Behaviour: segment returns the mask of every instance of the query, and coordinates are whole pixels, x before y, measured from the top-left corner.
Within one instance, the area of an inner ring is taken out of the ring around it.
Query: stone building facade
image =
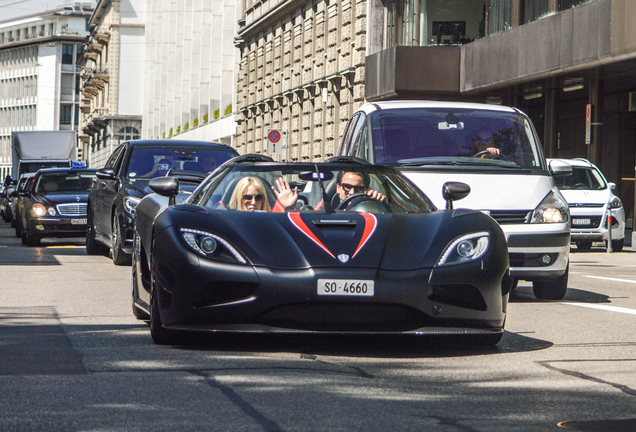
[[[255,1],[247,0],[243,5],[245,11],[236,43],[242,54],[237,85],[237,121],[236,148],[241,153],[267,153],[267,129],[282,130],[288,147],[277,159],[295,161],[318,161],[335,154],[340,137],[350,116],[364,101],[367,0],[318,0],[301,2],[284,0]]]
[[[99,0],[95,9],[89,20],[90,34],[85,41],[81,75],[81,96],[82,126],[80,136],[80,145],[90,167],[102,167],[116,146],[126,140],[139,138],[141,134],[143,90],[143,70],[145,49],[144,40],[145,0],[126,1],[114,0]]]

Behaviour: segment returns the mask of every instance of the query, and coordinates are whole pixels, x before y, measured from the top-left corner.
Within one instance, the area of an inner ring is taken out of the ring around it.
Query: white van
[[[572,165],[558,161],[547,163],[531,119],[518,109],[494,105],[423,101],[388,101],[365,104],[356,111],[348,123],[336,155],[358,157],[373,163],[395,166],[425,192],[439,209],[445,206],[441,188],[446,181],[464,182],[470,186],[472,192],[456,206],[480,210],[488,214],[498,222],[506,235],[509,250],[511,274],[515,281],[522,280],[532,281],[535,297],[542,299],[561,299],[566,295],[569,267],[570,233],[570,219],[567,203],[556,186],[554,176],[571,175]]]

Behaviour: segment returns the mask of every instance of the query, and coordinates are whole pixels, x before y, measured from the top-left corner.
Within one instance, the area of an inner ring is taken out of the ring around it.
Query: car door
[[[94,188],[91,192],[91,201],[92,215],[96,236],[101,237],[102,239],[110,241],[111,235],[111,211],[119,186],[120,181],[117,174],[111,179],[97,179]],[[113,169],[116,174],[124,154],[128,146],[122,143],[111,155],[105,164],[104,169],[108,168]]]

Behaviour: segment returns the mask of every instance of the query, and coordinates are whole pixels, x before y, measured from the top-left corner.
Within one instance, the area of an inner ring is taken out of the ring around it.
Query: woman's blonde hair
[[[263,195],[263,202],[261,210],[271,211],[271,208],[265,187],[260,179],[256,177],[245,177],[237,182],[229,202],[228,204],[228,208],[238,210],[242,210],[242,198],[249,185],[255,186],[258,191],[258,193]]]

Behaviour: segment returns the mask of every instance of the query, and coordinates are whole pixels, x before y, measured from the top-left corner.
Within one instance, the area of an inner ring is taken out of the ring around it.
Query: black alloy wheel
[[[87,215],[86,247],[86,251],[88,255],[96,255],[107,256],[109,249],[96,241],[95,234],[95,228],[93,222],[92,212],[89,204]]]
[[[125,240],[124,235],[122,231],[121,226],[119,219],[115,213],[112,219],[112,243],[111,252],[113,263],[118,266],[131,265],[132,261],[132,256],[128,254],[123,251],[122,244]]]

